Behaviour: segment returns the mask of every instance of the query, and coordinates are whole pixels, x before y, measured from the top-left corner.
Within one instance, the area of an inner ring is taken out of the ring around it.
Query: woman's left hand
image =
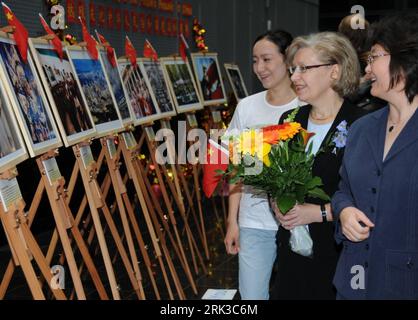
[[[305,203],[305,204],[296,205],[288,212],[284,215],[280,214],[281,213],[276,213],[276,217],[279,221],[282,227],[288,230],[291,230],[297,226],[309,224],[315,222],[321,222],[322,217],[321,217],[319,205]]]

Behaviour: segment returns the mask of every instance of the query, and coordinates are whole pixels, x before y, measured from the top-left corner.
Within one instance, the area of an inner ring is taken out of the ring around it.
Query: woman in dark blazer
[[[332,199],[334,218],[337,224],[336,233],[337,240],[344,248],[340,257],[334,280],[339,299],[418,299],[418,111],[418,14],[385,18],[372,27],[371,42],[372,46],[366,71],[372,81],[371,94],[388,102],[388,106],[365,117],[354,124],[351,128],[340,174],[342,179],[338,191]]]
[[[342,97],[356,90],[359,81],[360,69],[356,53],[349,40],[342,36],[331,32],[325,32],[297,38],[287,50],[292,81],[299,99],[308,103],[297,111],[294,121],[301,123],[302,127],[315,134],[311,141],[312,151],[316,154],[312,173],[322,179],[324,191],[331,197],[337,189],[339,180],[338,173],[343,156],[347,131],[353,122],[364,113]],[[283,216],[274,204],[272,205],[281,226],[277,235],[278,247],[278,266],[271,299],[335,299],[335,292],[332,283],[339,252],[334,239],[334,229],[330,203],[317,199],[306,199],[305,204],[297,205]],[[289,245],[290,230],[302,225],[307,225],[313,244],[313,256],[306,257],[292,251]],[[289,112],[281,117],[281,123],[288,116]]]

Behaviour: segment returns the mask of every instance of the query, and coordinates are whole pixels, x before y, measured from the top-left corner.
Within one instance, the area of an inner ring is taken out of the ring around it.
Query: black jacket
[[[292,252],[289,246],[290,231],[280,227],[277,237],[278,253],[278,271],[271,299],[335,299],[335,292],[332,282],[340,250],[334,239],[334,225],[332,221],[325,223],[313,223],[309,225],[309,230],[313,243],[313,258],[304,257]],[[337,191],[340,178],[339,171],[343,158],[344,148],[335,148],[326,144],[331,138],[335,134],[340,123],[346,120],[348,129],[352,123],[364,114],[363,110],[345,100],[320,148],[324,151],[317,153],[313,166],[313,175],[321,177],[323,184],[322,189],[331,197]],[[300,108],[294,120],[300,123],[303,128],[307,128],[309,116],[312,106],[308,105]],[[306,199],[307,203],[319,204],[327,202],[319,199]],[[281,116],[280,123],[284,121],[291,112],[290,110]],[[318,208],[318,215],[322,214]]]

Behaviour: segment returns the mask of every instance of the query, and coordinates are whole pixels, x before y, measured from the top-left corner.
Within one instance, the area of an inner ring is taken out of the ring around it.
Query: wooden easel
[[[155,280],[154,274],[152,270],[152,264],[148,254],[147,247],[144,242],[140,229],[135,217],[135,214],[127,193],[126,192],[121,194],[128,213],[129,218],[145,264],[153,287],[156,299],[160,299],[160,295]],[[110,173],[107,174],[102,183],[101,189],[104,199],[106,199],[110,189],[111,183]],[[76,217],[76,224],[78,225],[81,221],[85,209],[87,205],[87,198],[85,195],[81,202],[79,210]],[[69,190],[70,198],[76,182],[78,173],[78,167],[76,162],[70,181]],[[105,152],[103,147],[97,161],[97,167],[99,171],[105,157]],[[91,244],[95,234],[94,226],[92,226],[89,232],[88,244]],[[91,219],[91,215],[89,215],[83,223],[85,231],[87,229]],[[121,149],[119,145],[115,158],[120,159]],[[113,205],[111,211],[112,216],[117,207],[117,206]],[[125,186],[128,179],[126,175],[122,182]],[[115,165],[117,162],[115,159]]]
[[[157,287],[152,269],[152,264],[147,252],[148,248],[145,244],[140,231],[138,223],[136,219],[134,211],[125,188],[122,194],[122,198],[127,210],[130,222],[134,232],[147,268],[154,290],[157,299],[160,299],[160,295]],[[160,259],[157,251],[157,259],[160,260],[160,264],[164,279],[166,283],[170,299],[174,299],[174,296],[167,275],[164,265]],[[102,190],[105,199],[110,187],[110,180],[109,175],[106,176],[102,185]],[[102,162],[105,155],[106,150],[103,146],[100,154],[98,158],[98,167],[100,167]],[[121,142],[119,144],[115,158],[116,159],[120,159],[121,149]],[[122,182],[124,186],[128,179],[128,175],[126,175]],[[80,209],[85,208],[86,202],[84,198]],[[94,229],[90,231],[89,242],[94,233]],[[115,159],[115,162],[113,160],[109,163],[115,163],[115,169],[116,169],[116,162],[118,168],[119,164]],[[150,233],[155,233],[153,228]],[[115,171],[119,172],[119,169]]]
[[[73,146],[73,151],[76,158],[78,169],[82,179],[95,229],[106,270],[114,299],[119,301],[120,297],[119,290],[116,280],[112,264],[106,242],[102,225],[99,214],[99,209],[102,211],[115,243],[131,283],[139,299],[144,299],[142,284],[138,279],[141,279],[140,275],[135,275],[133,268],[124,247],[120,236],[118,232],[107,204],[105,203],[103,195],[96,179],[98,170],[97,164],[92,155],[89,142],[85,142]]]
[[[114,136],[110,136],[101,139],[102,148],[102,152],[104,152],[116,199],[123,226],[124,232],[130,253],[135,274],[139,277],[138,279],[142,284],[142,280],[140,277],[140,273],[139,266],[129,222],[131,222],[132,225],[137,234],[140,233],[139,228],[136,222],[135,216],[131,202],[130,202],[125,184],[122,179],[119,169],[120,163],[119,164],[120,157],[120,153],[118,154],[114,141],[115,137]],[[147,262],[147,268],[157,299],[160,299],[160,295],[152,272],[150,262]],[[144,247],[141,234],[138,235],[140,249]],[[129,213],[130,221],[128,221],[128,217],[126,211]],[[146,293],[142,292],[144,298]]]
[[[55,177],[50,177],[46,171],[46,162],[55,162],[56,151],[51,151],[36,159],[39,171],[40,169],[42,179],[45,187],[54,217],[57,229],[74,284],[74,286],[78,299],[86,299],[85,293],[81,281],[80,274],[78,273],[77,266],[74,255],[67,232],[68,229],[71,229],[73,235],[87,264],[88,268],[91,273],[93,280],[101,293],[105,296],[106,295],[104,287],[100,280],[97,270],[94,266],[93,261],[90,256],[84,241],[77,227],[74,227],[74,220],[71,212],[65,200],[66,196],[65,187],[65,179],[58,173],[59,175]]]
[[[33,297],[36,300],[45,300],[45,296],[43,292],[39,281],[32,265],[31,260],[34,258],[43,276],[49,284],[52,284],[53,279],[50,266],[48,264],[28,225],[28,216],[24,211],[25,204],[24,199],[20,198],[7,206],[7,211],[1,202],[0,206],[0,218],[7,237],[12,254],[12,258],[15,266],[21,267]],[[5,180],[11,180],[16,178],[17,174],[17,170],[13,169],[0,174],[0,179]],[[66,296],[60,288],[55,288],[51,291],[57,300],[66,300]],[[7,279],[9,274],[7,272],[2,282],[1,291],[2,298],[8,285],[4,287],[3,282],[9,283],[11,279]]]
[[[71,246],[71,241],[66,231],[71,229],[71,233],[81,253],[83,260],[86,264],[95,286],[101,299],[108,299],[106,291],[80,232],[79,228],[74,223],[74,219],[70,209],[66,200],[67,196],[65,186],[65,180],[60,174],[56,176],[54,181],[49,180],[44,163],[50,161],[54,161],[58,153],[55,151],[51,151],[36,159],[41,174],[41,178],[30,209],[27,217],[29,228],[33,221],[41,200],[44,191],[46,191],[55,221],[56,227],[54,234],[56,244],[59,236],[64,251],[65,257],[67,261],[78,299],[86,299],[79,272],[78,272],[73,250]],[[10,282],[14,269],[13,264],[9,263],[1,285],[1,296],[3,296]],[[51,263],[54,251],[48,251],[46,258],[47,264]],[[64,264],[65,259],[60,258],[60,265]]]
[[[121,148],[128,174],[134,185],[140,204],[151,238],[156,255],[162,271],[163,271],[163,276],[169,291],[170,298],[173,299],[174,297],[169,286],[169,282],[162,257],[161,248],[163,251],[175,286],[180,299],[185,299],[184,291],[182,287],[166,244],[164,235],[162,234],[161,227],[152,211],[153,211],[153,205],[149,206],[150,202],[140,170],[137,160],[140,153],[140,146],[130,132],[121,135],[122,139]]]
[[[169,216],[164,215],[163,210],[158,200],[153,192],[149,192],[153,204],[152,206],[160,217],[160,220],[163,224],[164,229],[167,234],[180,261],[194,293],[197,294],[197,290],[195,282],[191,273],[188,261],[180,235],[177,226],[177,222],[174,213],[160,169],[155,157],[155,153],[148,146],[151,161],[145,168],[140,161],[137,160],[137,162],[139,173],[145,183],[145,187],[147,190],[151,190],[151,186],[147,177],[147,173],[152,164],[157,176],[158,182],[168,215]],[[150,142],[150,139],[146,133],[147,127],[149,131],[152,126],[148,125],[143,127],[142,136],[138,144],[138,148],[142,150],[145,139]],[[174,232],[175,238],[173,237],[168,221],[170,221]],[[178,197],[179,196],[173,193],[174,197]],[[191,249],[193,245],[189,242]]]
[[[158,177],[159,183],[164,196],[165,194],[164,200],[168,211],[171,212],[172,207],[164,181],[168,186],[179,211],[184,224],[184,229],[187,235],[190,250],[196,274],[199,273],[195,255],[197,256],[204,273],[206,274],[207,270],[199,249],[197,245],[189,224],[183,200],[181,187],[180,184],[180,180],[186,192],[186,196],[188,191],[187,183],[178,165],[171,164],[172,176],[169,175],[168,170],[165,165],[161,165],[156,161],[157,146],[155,141],[152,127],[148,126],[145,126],[141,139],[140,145],[146,140],[149,152]],[[174,158],[171,162],[174,162],[177,157],[175,153],[174,146],[169,145],[167,146],[172,149],[168,151]],[[188,198],[190,207],[194,207],[193,203],[188,196]],[[195,223],[200,235],[199,224]],[[148,129],[152,133],[150,134],[146,133]],[[163,123],[162,127],[166,127]]]
[[[199,179],[199,163],[192,166],[193,173],[194,190],[198,207],[203,241],[206,257],[209,261],[210,258],[208,245],[207,243],[206,230],[203,213],[201,191]],[[194,113],[186,113],[188,128],[187,133],[192,129],[197,128],[197,122]]]

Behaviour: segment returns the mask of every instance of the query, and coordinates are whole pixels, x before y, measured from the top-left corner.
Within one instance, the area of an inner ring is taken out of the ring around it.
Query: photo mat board
[[[120,115],[124,126],[127,126],[134,123],[134,115],[130,101],[127,97],[127,93],[122,80],[119,69],[118,64],[114,68],[111,64],[108,58],[106,49],[100,46],[99,51],[100,58],[104,67],[105,72],[109,80],[110,86],[113,92]],[[117,64],[117,57],[114,51],[114,58]]]
[[[25,160],[29,157],[24,144],[24,141],[19,128],[8,96],[4,89],[5,85],[0,80],[0,172],[3,172],[14,167]]]
[[[217,57],[218,57],[218,53],[192,53],[191,56],[192,61],[199,93],[203,101],[204,106],[225,104],[227,101],[222,76]]]
[[[238,102],[244,98],[248,96],[248,92],[238,65],[229,63],[230,64],[224,64],[224,65],[229,82],[233,90],[235,96]]]
[[[123,82],[127,91],[129,99],[131,103],[135,119],[135,125],[140,125],[150,123],[159,119],[163,118],[155,97],[144,71],[139,67],[139,59],[137,59],[137,65],[133,66],[129,59],[123,58],[118,59],[119,67]]]
[[[76,79],[80,86],[96,127],[97,133],[96,137],[98,138],[124,130],[123,126],[113,93],[110,87],[104,68],[100,59],[96,60],[92,59],[86,49],[79,46],[66,47],[66,51],[70,59],[70,62],[76,75]]]
[[[163,68],[160,61],[147,58],[140,58],[139,61],[139,65],[145,77],[148,81],[155,97],[158,106],[162,116],[167,117],[171,117],[176,115],[176,111],[174,105],[174,103],[164,76]]]
[[[62,139],[66,147],[70,146],[93,137],[97,134],[90,111],[80,89],[66,52],[64,51],[63,59],[61,60],[54,48],[48,41],[39,39],[29,39],[29,46],[45,91],[58,126],[60,130]]]
[[[45,95],[32,58],[29,53],[27,62],[24,62],[12,37],[0,31],[0,76],[3,82],[5,90],[10,99],[13,108],[25,142],[30,155],[34,157],[61,146],[62,144],[57,127]]]
[[[161,58],[160,60],[163,66],[164,74],[171,93],[178,114],[203,109],[203,105],[191,71],[190,65],[186,63],[180,58],[168,57],[170,58]]]

